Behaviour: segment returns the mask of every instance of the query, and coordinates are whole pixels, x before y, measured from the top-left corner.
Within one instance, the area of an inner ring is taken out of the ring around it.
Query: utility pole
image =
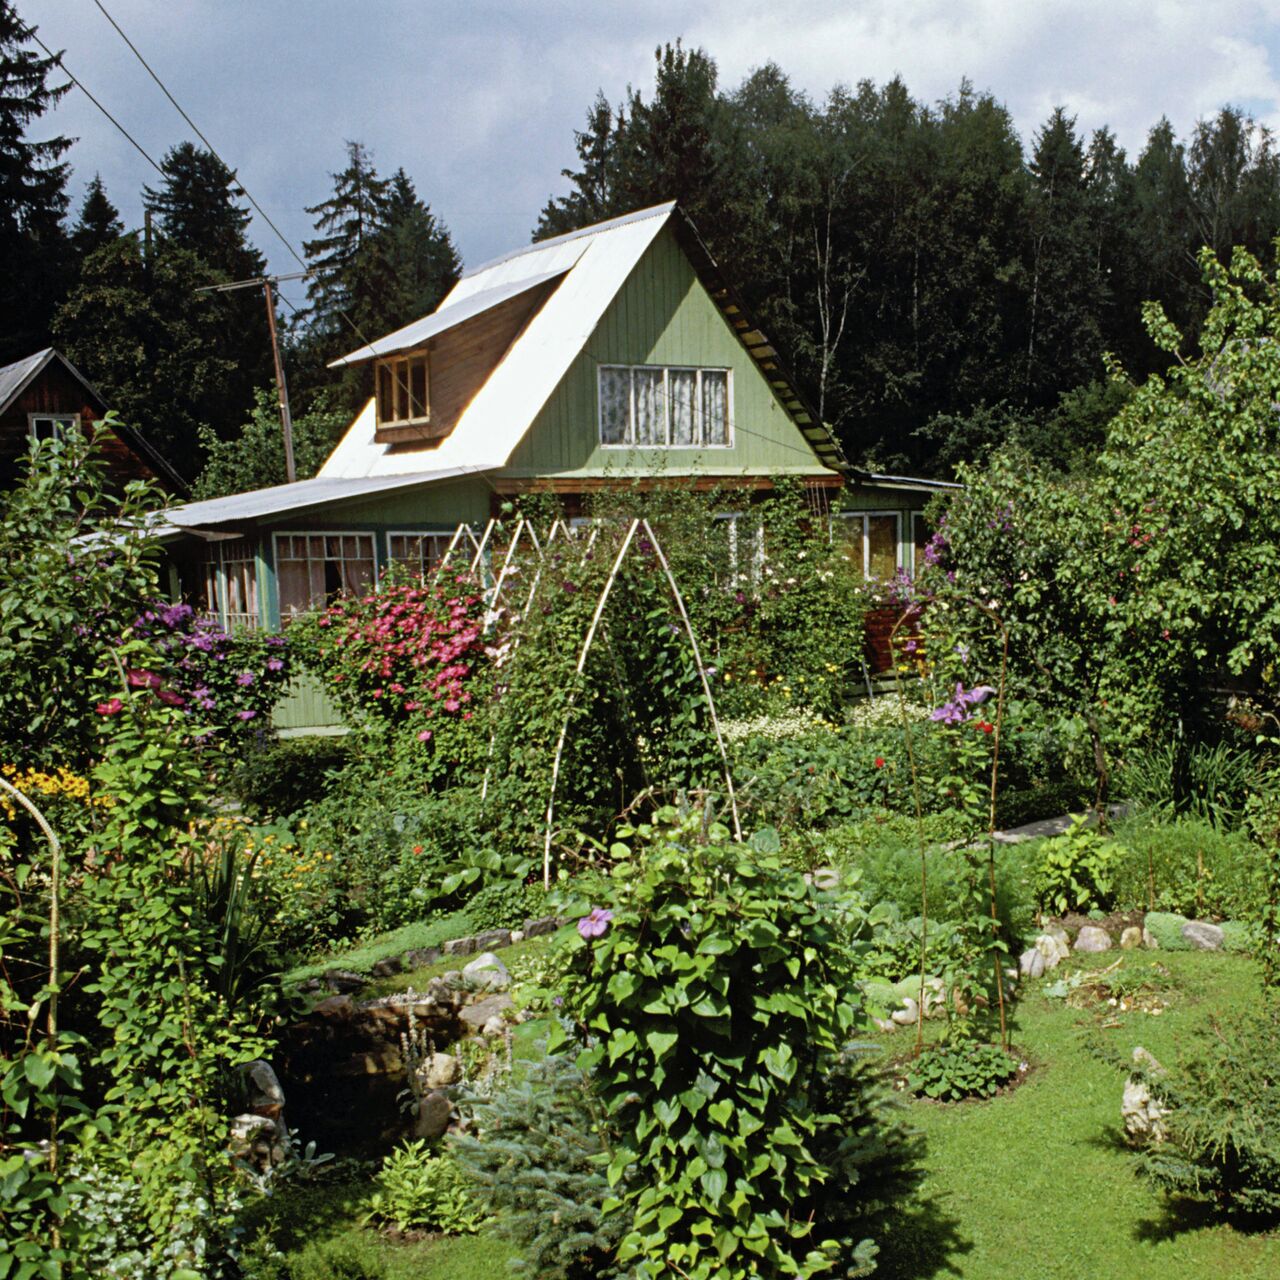
[[[283,281],[305,278],[311,272],[305,271],[284,275],[257,277],[221,285],[203,287],[196,292],[226,292],[253,287],[262,287],[265,295],[269,332],[272,346],[284,447],[287,483],[296,482],[291,413],[286,379],[279,346],[274,305],[273,285]]]

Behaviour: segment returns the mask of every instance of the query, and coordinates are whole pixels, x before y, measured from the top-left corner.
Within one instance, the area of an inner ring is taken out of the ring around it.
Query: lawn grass
[[[1012,1037],[1034,1065],[1026,1082],[1011,1094],[989,1101],[946,1106],[915,1102],[909,1111],[929,1143],[923,1208],[913,1212],[887,1245],[877,1276],[887,1280],[912,1280],[945,1275],[974,1280],[1064,1280],[1084,1275],[1141,1280],[1271,1280],[1280,1275],[1280,1236],[1248,1236],[1209,1221],[1196,1209],[1182,1211],[1133,1172],[1133,1157],[1121,1140],[1120,1101],[1124,1074],[1088,1050],[1091,1033],[1125,1058],[1141,1043],[1165,1063],[1174,1063],[1191,1030],[1213,1015],[1247,1007],[1258,995],[1257,971],[1242,957],[1205,953],[1161,954],[1159,959],[1172,973],[1170,1008],[1159,1017],[1128,1013],[1117,1028],[1099,1029],[1102,1016],[1043,996],[1037,983],[1017,1006]],[[1112,954],[1063,967],[1100,967],[1115,960]]]
[[[1245,1008],[1258,998],[1257,970],[1242,957],[1223,954],[1127,952],[1122,962],[1146,968],[1155,959],[1170,972],[1161,1016],[1075,1008],[1043,994],[1045,986],[1077,968],[1103,968],[1120,956],[1074,957],[1046,981],[1031,984],[1012,1015],[1012,1039],[1033,1065],[1026,1082],[1009,1094],[984,1103],[909,1103],[909,1115],[927,1137],[926,1178],[920,1197],[881,1236],[882,1256],[875,1280],[922,1280],[946,1276],[967,1280],[1075,1280],[1080,1276],[1134,1280],[1271,1280],[1280,1275],[1280,1235],[1246,1235],[1213,1222],[1197,1209],[1180,1208],[1134,1173],[1134,1158],[1121,1139],[1120,1100],[1125,1072],[1090,1049],[1096,1039],[1125,1060],[1138,1043],[1172,1064],[1194,1030],[1213,1016]],[[290,1235],[300,1242],[317,1239],[308,1221],[323,1223],[323,1238],[341,1238],[384,1266],[389,1280],[496,1280],[506,1272],[507,1247],[489,1235],[397,1245],[358,1225],[357,1196],[318,1189],[325,1212],[290,1224]],[[544,1026],[518,1027],[516,1057],[528,1056]],[[885,1042],[900,1053],[910,1049],[909,1032]]]
[[[429,965],[371,981],[367,990],[368,996],[381,996],[408,990],[423,991],[430,979],[451,971],[459,970],[476,957],[472,955],[451,955]],[[546,952],[554,939],[554,935],[540,935],[500,949],[493,953],[511,970],[515,971],[517,966]]]
[[[471,921],[464,910],[427,921],[414,922],[367,940],[348,949],[335,951],[326,956],[296,967],[282,976],[284,986],[295,986],[311,977],[320,977],[328,970],[338,968],[367,974],[379,960],[401,955],[407,950],[437,946],[449,939],[466,936],[472,931]]]

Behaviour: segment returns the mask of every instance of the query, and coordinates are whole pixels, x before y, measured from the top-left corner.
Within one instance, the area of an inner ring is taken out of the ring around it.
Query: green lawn
[[[911,1113],[929,1141],[924,1203],[887,1243],[879,1275],[891,1280],[950,1275],[975,1280],[1053,1280],[1089,1276],[1120,1280],[1271,1280],[1280,1275],[1280,1237],[1247,1236],[1202,1221],[1196,1212],[1176,1214],[1165,1197],[1134,1175],[1131,1156],[1122,1143],[1119,1108],[1123,1076],[1087,1049],[1084,1032],[1105,1019],[1032,992],[1017,1007],[1014,1039],[1035,1065],[1026,1082],[1010,1095],[987,1102],[943,1106],[914,1103]],[[1159,960],[1174,975],[1169,1008],[1163,1015],[1124,1014],[1121,1026],[1096,1032],[1126,1058],[1139,1043],[1166,1063],[1173,1062],[1190,1029],[1215,1012],[1241,1006],[1257,995],[1256,973],[1246,960],[1227,955],[1160,953]],[[1093,968],[1114,962],[1115,954],[1096,958]],[[1081,966],[1069,961],[1059,973]]]
[[[1280,1236],[1247,1236],[1208,1222],[1196,1211],[1180,1211],[1134,1174],[1132,1157],[1121,1141],[1119,1106],[1124,1074],[1089,1050],[1091,1033],[1126,1058],[1139,1043],[1170,1063],[1190,1030],[1218,1012],[1242,1006],[1257,996],[1257,977],[1249,961],[1230,955],[1160,953],[1155,959],[1170,972],[1167,1009],[1159,1016],[1133,1012],[1113,1018],[1122,1025],[1104,1029],[1111,1012],[1071,1008],[1033,986],[1013,1014],[1014,1040],[1034,1066],[1027,1080],[1013,1093],[991,1101],[950,1105],[912,1103],[909,1113],[928,1138],[927,1175],[921,1202],[907,1209],[884,1242],[879,1276],[886,1280],[917,1280],[949,1276],[972,1280],[1070,1280],[1083,1276],[1106,1280],[1271,1280],[1280,1275]],[[297,1244],[325,1234],[384,1262],[389,1279],[496,1280],[505,1273],[506,1248],[489,1236],[395,1245],[358,1226],[356,1203],[366,1186],[304,1192],[300,1221],[291,1202],[280,1207]],[[1054,979],[1079,967],[1103,967],[1119,958],[1114,954],[1066,963]],[[1131,953],[1124,965],[1149,965],[1152,953]],[[898,1050],[910,1048],[909,1031],[887,1042]]]

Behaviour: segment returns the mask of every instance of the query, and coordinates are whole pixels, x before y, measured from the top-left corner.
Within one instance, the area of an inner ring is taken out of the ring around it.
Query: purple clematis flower
[[[972,709],[986,700],[995,691],[991,686],[980,685],[966,691],[962,683],[957,683],[954,697],[949,701],[930,713],[930,720],[953,726],[961,724],[968,720]]]
[[[606,933],[614,913],[609,909],[598,907],[593,907],[588,915],[580,919],[577,925],[578,931],[581,937],[588,940],[602,936]]]

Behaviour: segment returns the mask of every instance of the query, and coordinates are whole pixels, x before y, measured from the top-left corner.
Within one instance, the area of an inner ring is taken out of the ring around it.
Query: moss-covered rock
[[[1191,943],[1181,934],[1182,927],[1187,921],[1187,917],[1175,913],[1163,912],[1147,912],[1144,923],[1145,928],[1160,949],[1172,951],[1185,951],[1193,949]]]
[[[1250,950],[1252,945],[1252,932],[1249,925],[1241,921],[1234,921],[1228,920],[1221,923],[1221,927],[1224,937],[1223,948],[1231,952],[1246,952]]]

